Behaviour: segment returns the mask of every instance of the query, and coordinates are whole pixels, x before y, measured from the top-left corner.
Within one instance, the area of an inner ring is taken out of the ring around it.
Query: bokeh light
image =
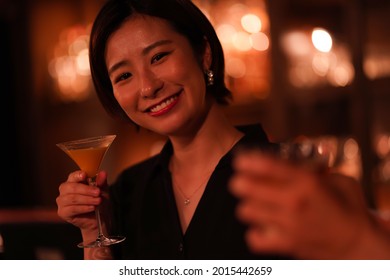
[[[77,25],[69,28],[65,30],[60,34],[58,43],[55,47],[53,57],[50,61],[48,67],[49,74],[55,82],[57,89],[58,97],[61,101],[66,102],[81,101],[86,99],[89,95],[91,83],[88,51],[89,39],[89,28]]]
[[[331,36],[325,29],[319,28],[315,28],[312,33],[312,36],[311,36],[314,47],[318,50],[322,52],[328,52],[332,49],[333,41]]]

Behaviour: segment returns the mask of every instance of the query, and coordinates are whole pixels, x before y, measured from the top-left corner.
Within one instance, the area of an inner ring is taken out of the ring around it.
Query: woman
[[[237,129],[229,122],[223,113],[222,106],[229,103],[231,94],[224,84],[224,59],[221,45],[210,22],[190,0],[115,0],[107,2],[98,15],[92,28],[90,46],[91,73],[97,93],[103,105],[110,114],[165,136],[169,139],[160,154],[125,170],[109,189],[113,218],[104,220],[106,228],[111,220],[113,224],[112,230],[127,237],[125,241],[110,248],[85,249],[85,259],[104,258],[145,259],[235,259],[274,258],[274,256],[253,253],[247,248],[244,238],[246,226],[237,219],[234,212],[237,200],[228,190],[228,180],[232,173],[231,161],[233,146],[254,143],[263,146],[271,146],[260,125]],[[96,223],[93,211],[102,201],[103,193],[107,188],[107,174],[101,171],[98,176],[98,189],[85,185],[86,174],[80,170],[70,174],[67,181],[61,184],[57,200],[59,216],[80,228],[84,241],[93,240],[97,235]]]
[[[101,207],[110,204],[114,216],[103,219],[104,225],[110,232],[127,236],[125,241],[111,247],[84,249],[86,259],[120,258],[125,259],[269,259],[291,256],[295,258],[389,258],[390,247],[389,232],[371,217],[354,183],[333,175],[319,176],[297,166],[285,165],[263,156],[239,153],[235,162],[236,176],[232,177],[233,173],[232,160],[234,147],[256,145],[264,149],[274,149],[259,125],[236,128],[225,117],[221,106],[229,103],[231,95],[224,83],[224,58],[220,43],[210,22],[190,0],[109,0],[97,16],[92,29],[90,45],[90,59],[92,76],[97,93],[104,107],[114,116],[149,130],[167,136],[168,140],[161,153],[125,170],[108,189],[107,174],[103,171],[97,175],[98,188],[86,185],[86,172],[74,171],[60,187],[57,199],[59,217],[80,228],[84,242],[94,240],[97,235],[97,225],[93,211],[97,206]]]

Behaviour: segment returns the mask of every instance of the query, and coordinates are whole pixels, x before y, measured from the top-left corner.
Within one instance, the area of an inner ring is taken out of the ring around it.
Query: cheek
[[[202,70],[199,67],[196,63],[192,63],[194,64],[185,65],[183,71],[181,72],[183,76],[183,77],[181,78],[186,79],[199,86],[200,87],[202,87],[202,85],[204,82],[204,78]]]
[[[137,99],[135,95],[133,94],[129,94],[123,93],[123,91],[119,92],[114,93],[114,95],[119,104],[122,108],[127,114],[131,119],[137,109]]]
[[[172,59],[165,64],[161,69],[160,76],[169,79],[185,82],[197,83],[198,84],[204,80],[203,75],[202,69],[198,62],[196,61],[195,57],[188,55],[185,53],[180,53]]]
[[[206,86],[203,72],[195,62],[191,63],[183,63],[174,67],[170,67],[169,74],[170,79],[186,86],[187,90],[189,90],[192,94],[195,99],[199,98],[199,99],[203,100],[206,88]]]

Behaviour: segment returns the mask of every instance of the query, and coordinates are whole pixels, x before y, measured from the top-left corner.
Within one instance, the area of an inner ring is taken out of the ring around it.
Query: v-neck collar
[[[169,162],[173,152],[173,147],[170,140],[167,141],[162,150],[156,162],[156,168],[158,168],[164,173],[164,182],[165,194],[170,202],[170,211],[175,220],[176,229],[184,240],[191,238],[191,234],[198,235],[201,230],[199,227],[205,227],[205,223],[208,223],[208,233],[215,226],[214,219],[219,217],[211,217],[208,213],[219,213],[219,211],[209,211],[211,207],[219,207],[223,211],[225,205],[217,205],[220,200],[223,204],[223,199],[219,200],[216,197],[222,193],[225,195],[228,191],[227,186],[226,174],[231,174],[232,172],[231,161],[234,154],[234,149],[241,146],[250,146],[257,145],[260,147],[269,144],[268,140],[261,142],[253,142],[253,139],[268,139],[260,126],[250,125],[236,127],[245,134],[220,160],[216,166],[210,177],[185,233],[182,232],[182,230],[173,190],[173,186],[171,178],[171,174],[169,168]]]

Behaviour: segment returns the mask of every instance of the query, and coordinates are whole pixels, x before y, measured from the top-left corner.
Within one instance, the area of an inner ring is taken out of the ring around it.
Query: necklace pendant
[[[185,206],[188,206],[190,204],[190,200],[189,199],[185,199],[184,202]]]

